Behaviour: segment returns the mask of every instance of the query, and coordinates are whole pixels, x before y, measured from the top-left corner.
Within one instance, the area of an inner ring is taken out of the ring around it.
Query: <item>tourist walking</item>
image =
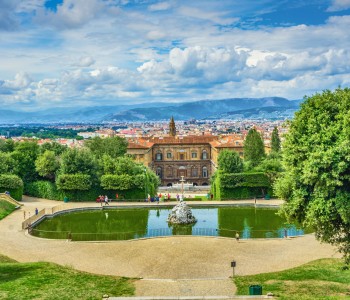
[[[235,237],[237,242],[239,242],[240,237],[238,232],[236,232]]]
[[[104,200],[105,201],[105,205],[109,205],[108,201],[108,197],[106,194]]]

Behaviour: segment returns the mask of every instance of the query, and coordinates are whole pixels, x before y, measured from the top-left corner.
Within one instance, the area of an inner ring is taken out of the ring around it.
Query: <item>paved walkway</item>
[[[63,202],[24,197],[24,206],[7,217],[0,221],[0,253],[22,262],[49,261],[64,265],[70,265],[77,269],[93,273],[142,278],[143,280],[136,281],[136,296],[171,296],[232,295],[236,289],[228,278],[232,275],[231,260],[237,260],[236,274],[243,275],[282,270],[300,265],[309,261],[320,258],[339,257],[334,248],[326,244],[319,244],[312,235],[291,239],[253,240],[244,240],[237,243],[234,239],[215,237],[172,237],[126,241],[100,242],[68,242],[64,240],[49,240],[36,238],[28,235],[21,228],[24,209],[27,217],[29,212],[34,213],[35,208],[41,209],[61,205]],[[66,207],[77,206],[100,206],[94,203],[69,203]],[[281,201],[270,201],[258,200],[258,204],[279,204]],[[118,202],[117,206],[126,205]],[[158,204],[149,203],[153,206]],[[241,201],[245,203],[250,201]]]

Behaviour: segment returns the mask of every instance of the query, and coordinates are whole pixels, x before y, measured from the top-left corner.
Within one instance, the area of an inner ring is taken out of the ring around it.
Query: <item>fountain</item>
[[[181,197],[179,202],[172,210],[168,217],[167,222],[170,224],[179,224],[183,225],[188,224],[193,224],[197,222],[196,218],[192,215],[192,211],[190,207],[185,203],[187,202],[182,201],[183,197]],[[183,196],[183,190],[184,176],[181,176],[181,180],[180,181],[182,184],[182,195],[180,196]]]

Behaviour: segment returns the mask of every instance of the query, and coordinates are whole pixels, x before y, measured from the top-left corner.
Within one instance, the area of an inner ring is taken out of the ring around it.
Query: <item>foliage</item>
[[[11,203],[7,201],[3,200],[0,199],[0,220],[4,218],[16,209],[14,204]]]
[[[256,167],[254,169],[255,172],[262,172],[269,178],[271,186],[272,185],[278,177],[283,171],[283,168],[281,160],[279,156],[275,155],[270,155],[265,159]]]
[[[0,152],[0,174],[16,174],[18,171],[18,167],[17,163],[13,158],[11,155],[11,153]]]
[[[118,136],[114,137],[110,137],[106,138],[95,137],[90,140],[85,141],[86,148],[87,146],[95,156],[99,158],[106,154],[113,158],[116,158],[122,156],[127,153],[126,152],[128,143],[127,143],[126,139],[125,139]]]
[[[297,300],[302,299],[341,299],[345,298],[349,291],[350,274],[350,270],[342,270],[342,263],[340,259],[320,259],[301,266],[280,272],[266,273],[256,275],[244,276],[234,276],[234,282],[237,287],[237,295],[247,295],[249,292],[249,286],[254,285],[261,285],[264,293],[271,292],[279,299],[293,299]]]
[[[236,173],[226,174],[219,171],[212,177],[211,184],[211,193],[213,193],[215,199],[221,200],[232,199],[247,199],[255,197],[264,197],[266,193],[271,193],[271,187],[269,178],[263,173]]]
[[[317,94],[306,99],[290,124],[290,128],[283,146],[283,161],[285,169],[284,176],[277,180],[275,186],[276,194],[286,200],[281,213],[291,220],[295,219],[307,226],[315,228],[316,237],[320,240],[337,246],[344,255],[347,263],[350,263],[350,152],[350,89],[338,89],[334,92],[326,91],[321,94]]]
[[[278,129],[277,127],[274,127],[274,129],[272,133],[271,142],[271,152],[274,153],[279,153],[281,149],[281,141],[279,136]]]
[[[258,165],[263,159],[265,156],[265,152],[264,143],[262,137],[258,131],[254,128],[253,128],[251,129],[250,129],[245,139],[244,144],[244,160],[249,161],[253,167]]]
[[[224,173],[238,173],[243,171],[243,162],[239,155],[236,151],[232,151],[225,149],[219,153],[218,160],[218,169],[222,171]]]
[[[127,174],[122,174],[124,175],[103,175],[101,178],[101,185],[104,189],[115,190],[127,190],[132,188],[133,184],[133,177]]]
[[[39,151],[39,147],[36,142],[30,141],[23,142],[19,142],[15,143],[15,150],[11,154],[12,158],[17,161],[18,169],[17,175],[18,175],[24,180],[22,181],[28,182],[36,180],[38,175],[35,169],[35,161],[37,158]]]
[[[56,157],[54,152],[49,150],[46,150],[43,154],[39,155],[36,161],[35,162],[36,170],[40,176],[46,177],[47,178],[51,180],[55,180],[55,173],[59,168],[59,162],[57,158]]]
[[[88,273],[75,270],[70,267],[66,267],[51,263],[42,262],[30,263],[13,263],[8,262],[4,263],[0,263],[0,299],[20,299],[24,300],[35,299],[48,299],[52,300],[59,299],[101,299],[104,294],[112,296],[129,296],[134,294],[134,287],[129,279],[121,277],[98,275]]]
[[[0,152],[12,152],[14,149],[14,141],[11,139],[5,139],[7,140],[0,139]]]
[[[98,170],[98,165],[94,158],[90,150],[84,149],[78,149],[74,148],[72,149],[68,149],[62,154],[61,159],[61,167],[59,171],[60,174],[81,174],[90,175],[93,181],[96,181]]]
[[[54,141],[52,142],[47,142],[41,145],[39,151],[40,149],[40,154],[42,154],[46,151],[53,151],[56,156],[58,156],[62,154],[62,153],[68,149],[66,145],[62,145]]]
[[[91,176],[86,174],[60,174],[57,179],[56,182],[58,189],[63,190],[88,190],[90,189],[92,184],[91,180]]]
[[[2,174],[4,175],[0,175],[0,188],[15,189],[24,187],[23,186],[23,181],[18,176],[14,175],[6,175]]]
[[[40,180],[26,184],[25,185],[25,193],[30,196],[41,198],[43,198],[53,200],[63,200],[65,196],[65,195],[64,191],[62,191],[58,190],[56,184],[49,181]]]

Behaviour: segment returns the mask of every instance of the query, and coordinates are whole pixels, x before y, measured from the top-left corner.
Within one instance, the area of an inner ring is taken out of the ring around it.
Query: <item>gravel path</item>
[[[64,265],[70,265],[77,269],[93,273],[142,278],[144,279],[136,282],[136,295],[143,296],[171,296],[233,295],[235,288],[228,278],[232,275],[231,260],[237,260],[236,275],[244,275],[288,269],[319,258],[339,257],[334,248],[326,244],[321,244],[315,240],[313,235],[290,239],[248,240],[237,242],[233,239],[216,237],[172,237],[136,240],[132,241],[98,242],[68,242],[64,240],[49,240],[36,238],[28,235],[20,228],[23,220],[23,210],[33,213],[36,207],[40,209],[59,205],[63,202],[24,197],[24,206],[7,217],[0,222],[0,253],[22,262],[49,261]],[[93,206],[98,204],[90,203],[76,203],[68,205],[83,206]],[[276,204],[281,202],[261,200],[257,203]]]

